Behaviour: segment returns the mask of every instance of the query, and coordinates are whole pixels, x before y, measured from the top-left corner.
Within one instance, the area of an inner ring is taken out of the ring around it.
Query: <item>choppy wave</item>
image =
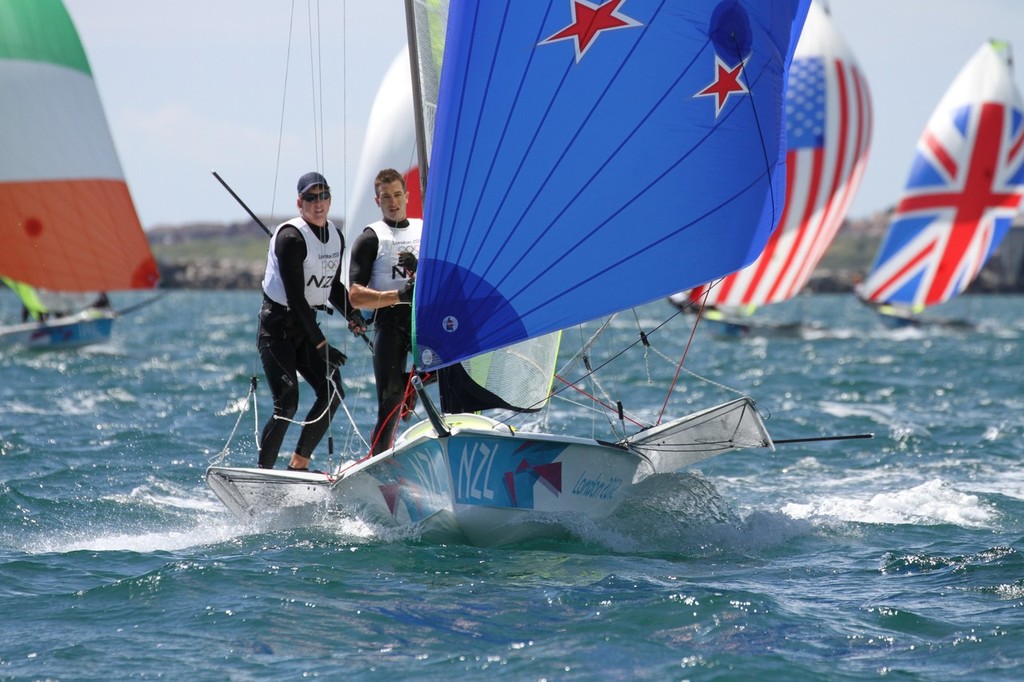
[[[252,461],[257,415],[239,411],[255,372],[252,327],[259,298],[250,292],[179,292],[118,321],[113,344],[81,353],[0,352],[0,637],[0,679],[112,679],[161,675],[173,679],[369,678],[656,679],[1017,679],[1024,638],[1024,487],[1021,373],[1024,368],[1024,299],[989,297],[974,309],[980,323],[970,332],[888,331],[877,325],[862,307],[841,297],[810,297],[799,306],[817,326],[813,334],[724,341],[699,328],[671,412],[704,408],[726,389],[752,395],[777,441],[873,432],[872,440],[779,443],[775,451],[741,451],[708,460],[695,470],[649,478],[615,514],[598,522],[566,517],[559,539],[489,549],[377,526],[356,515],[326,511],[257,522],[238,521],[207,490],[202,473],[242,415],[229,456]],[[677,368],[654,351],[645,353],[614,398],[634,412],[657,415],[664,397],[659,384]],[[368,430],[376,402],[368,358],[359,346],[346,367],[347,407]],[[558,404],[549,426],[585,436],[599,419],[574,404]],[[671,325],[650,338],[669,357],[687,342],[690,329]],[[638,327],[664,317],[655,305],[612,329],[632,343]],[[259,418],[270,414],[262,380],[256,396]],[[325,328],[342,345],[346,332],[332,319]]]
[[[800,504],[792,503],[785,505],[783,511],[794,518],[804,519],[823,517],[861,523],[897,525],[901,524],[920,525],[932,525],[951,524],[968,528],[988,528],[998,516],[993,506],[977,495],[958,491],[952,486],[942,480],[933,480],[906,490],[870,494],[858,497],[845,495],[828,497],[813,502]]]

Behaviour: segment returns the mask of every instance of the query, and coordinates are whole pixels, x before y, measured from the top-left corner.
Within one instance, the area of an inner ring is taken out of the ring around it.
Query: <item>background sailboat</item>
[[[726,333],[744,333],[756,328],[766,331],[799,331],[800,322],[787,325],[756,325],[749,316],[759,307],[784,302],[800,293],[840,229],[865,171],[871,138],[872,112],[869,85],[856,59],[820,2],[812,2],[793,60],[786,99],[787,153],[786,199],[780,222],[756,262],[719,280],[669,298],[676,305],[696,312],[703,307],[705,319],[719,323]]]
[[[0,0],[0,118],[0,230],[5,242],[0,254],[0,275],[20,285],[57,292],[97,292],[154,288],[158,281],[158,270],[131,199],[86,56],[73,23],[60,0]],[[115,312],[91,308],[79,314],[0,329],[0,340],[39,346],[82,345],[108,339]]]
[[[1009,44],[992,40],[982,45],[957,75],[930,118],[918,142],[905,192],[889,221],[888,232],[862,285],[857,288],[858,297],[882,313],[882,319],[896,325],[928,321],[919,314],[962,293],[974,280],[1007,233],[1017,213],[1024,188],[1024,107],[1013,77]]]
[[[394,59],[383,79],[372,106],[358,166],[345,216],[346,244],[351,245],[366,226],[380,218],[381,213],[373,198],[373,182],[378,172],[385,168],[393,168],[399,171],[405,179],[409,195],[407,213],[410,218],[422,218],[422,199],[413,97],[408,50],[404,48]]]
[[[415,356],[419,369],[444,369],[505,347],[646,303],[743,267],[757,256],[778,218],[784,194],[783,96],[787,69],[807,8],[807,2],[691,2],[683,13],[664,3],[627,9],[617,0],[599,6],[554,0],[546,5],[458,2],[451,4],[431,150],[420,157],[428,160],[425,223],[414,303]],[[773,447],[751,399],[744,397],[610,440],[513,429],[508,424],[476,414],[441,415],[422,391],[429,418],[402,434],[393,449],[325,475],[216,466],[207,469],[207,483],[239,517],[320,503],[356,509],[384,523],[454,531],[477,544],[499,544],[564,532],[563,519],[607,517],[645,477],[670,472],[732,449]],[[437,45],[429,35],[417,34],[419,62],[431,62]],[[419,2],[427,27],[439,25],[428,14],[445,3]],[[662,268],[667,254],[680,267]],[[764,165],[751,163],[755,149]]]

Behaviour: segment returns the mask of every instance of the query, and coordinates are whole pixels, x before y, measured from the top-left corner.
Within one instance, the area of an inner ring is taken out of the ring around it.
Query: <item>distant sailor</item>
[[[325,434],[334,413],[344,396],[338,368],[346,362],[346,356],[328,343],[316,320],[316,311],[329,304],[346,315],[352,333],[363,333],[366,328],[361,313],[350,304],[348,292],[340,279],[344,240],[340,232],[327,217],[331,202],[330,188],[324,176],[310,171],[299,178],[297,206],[301,215],[278,226],[271,238],[263,283],[263,303],[259,316],[258,346],[267,382],[273,395],[273,414],[262,430],[258,463],[260,468],[273,468],[288,427],[297,410],[299,399],[298,373],[315,390],[316,400],[307,414],[289,465],[288,470],[307,470],[312,453]]]

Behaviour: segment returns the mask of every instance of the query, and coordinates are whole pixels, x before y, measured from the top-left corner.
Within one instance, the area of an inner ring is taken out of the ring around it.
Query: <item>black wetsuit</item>
[[[344,393],[337,370],[329,375],[325,349],[315,348],[326,339],[316,320],[316,312],[305,300],[303,261],[306,256],[306,244],[298,229],[291,225],[280,228],[275,243],[275,251],[289,306],[276,303],[265,294],[259,316],[258,347],[267,382],[273,397],[273,414],[262,430],[258,463],[261,468],[273,468],[285,435],[299,402],[298,373],[315,390],[316,398],[304,421],[309,422],[301,430],[295,450],[300,456],[309,457],[324,435]],[[351,309],[346,288],[340,281],[340,262],[332,281],[329,299],[332,305],[346,316]],[[315,236],[326,244],[328,227],[309,226]],[[331,381],[337,391],[329,391]],[[344,255],[344,240],[342,236],[341,251]]]
[[[372,436],[372,452],[376,454],[390,448],[400,417],[400,406],[404,401],[409,375],[405,368],[411,348],[412,336],[411,305],[402,304],[378,309],[374,313],[373,363],[378,402],[378,415]],[[380,242],[375,232],[368,228],[353,243],[350,267],[350,280],[352,284],[369,285]],[[385,223],[392,227],[404,228],[410,224],[407,220],[397,223],[384,219]]]

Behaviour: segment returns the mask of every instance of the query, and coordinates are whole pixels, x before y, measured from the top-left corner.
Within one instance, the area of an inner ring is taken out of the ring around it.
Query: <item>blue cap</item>
[[[302,194],[308,191],[315,186],[320,185],[329,190],[330,188],[324,176],[317,172],[308,172],[301,176],[297,184],[298,194]]]

